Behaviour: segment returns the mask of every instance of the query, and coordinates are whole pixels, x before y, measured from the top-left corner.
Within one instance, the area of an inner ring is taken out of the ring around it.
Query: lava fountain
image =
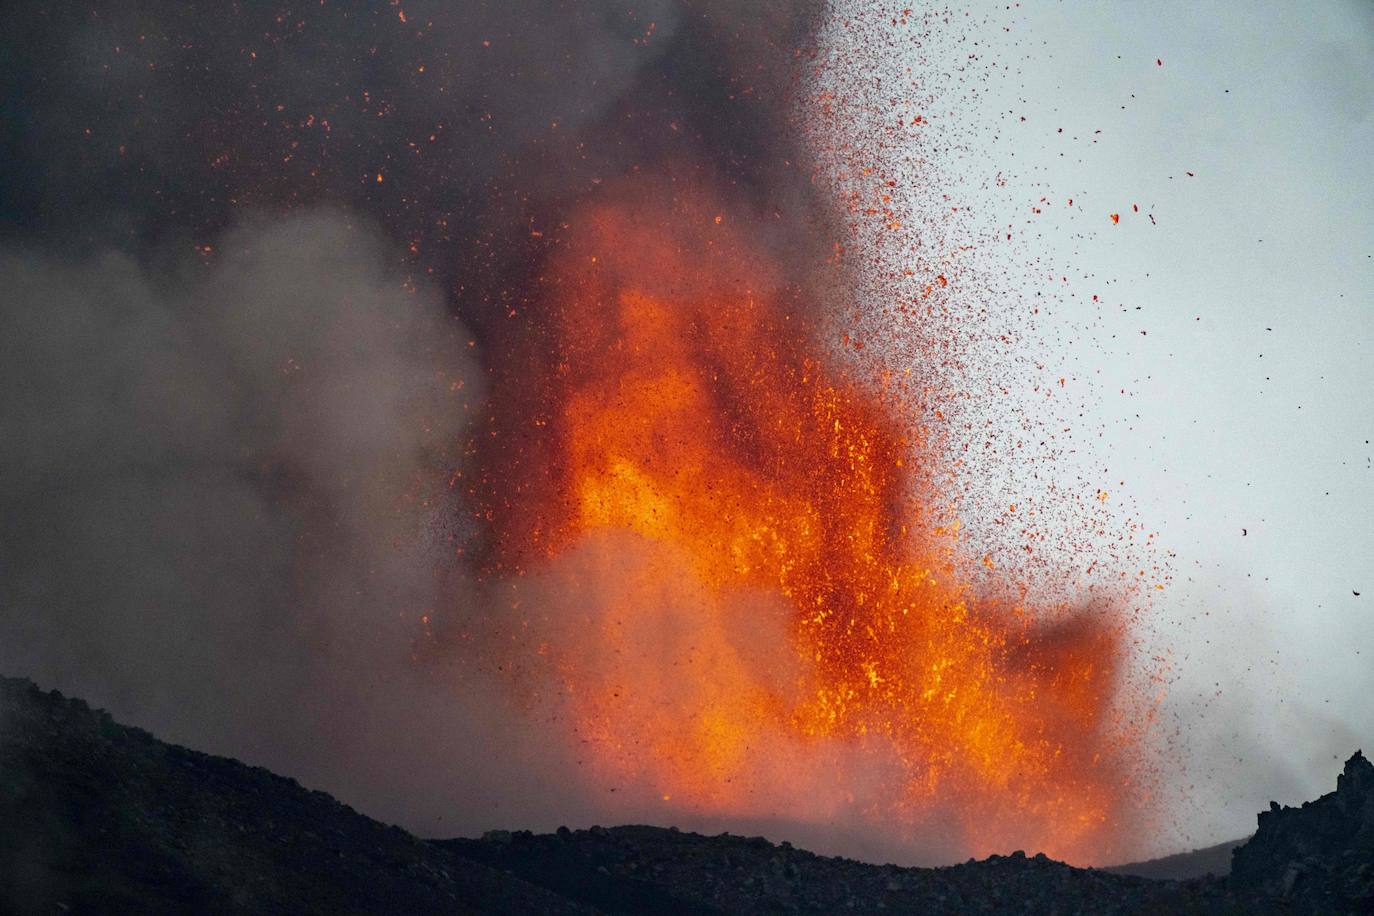
[[[914,836],[939,832],[945,847],[981,854],[1021,847],[1076,861],[1099,860],[1119,847],[1135,801],[1128,758],[1135,736],[1117,696],[1124,655],[1119,619],[1106,608],[1032,608],[977,596],[955,524],[940,523],[937,456],[924,434],[913,383],[892,373],[870,380],[839,364],[819,341],[813,306],[754,230],[762,219],[690,182],[639,178],[609,189],[570,220],[569,240],[540,281],[548,332],[497,386],[493,411],[506,420],[479,444],[484,517],[490,521],[489,581],[504,609],[501,668],[526,700],[581,748],[588,779],[631,805],[651,798],[668,806],[663,815],[832,822],[839,818]]]
[[[774,836],[883,835],[885,854],[927,860],[1026,848],[1085,863],[1118,857],[1144,798],[1136,762],[1149,706],[1121,687],[1134,672],[1119,602],[1042,607],[1012,564],[986,570],[959,531],[939,410],[962,397],[923,369],[968,353],[921,349],[965,294],[973,243],[947,214],[967,210],[930,166],[954,141],[923,139],[932,120],[957,123],[961,93],[937,99],[939,73],[970,87],[982,47],[955,11],[805,0],[510,0],[479,2],[333,0],[295,8],[148,0],[137,4],[45,4],[43,14],[7,17],[5,69],[29,113],[6,138],[5,238],[53,248],[28,275],[62,277],[56,261],[112,249],[129,255],[55,287],[18,329],[21,409],[35,433],[10,433],[25,471],[5,492],[31,518],[0,532],[21,547],[0,602],[20,637],[8,663],[30,666],[30,641],[58,684],[90,660],[89,682],[179,734],[296,772],[412,827],[432,829],[431,808],[464,818],[544,816],[544,797],[508,815],[547,773],[572,774],[551,792],[553,814],[720,826],[780,824]],[[914,244],[855,282],[869,237],[848,230],[867,219],[890,241],[907,226]],[[896,199],[918,187],[931,223],[914,229]],[[371,686],[415,678],[426,692],[411,705]],[[830,59],[848,76],[821,86],[811,76]],[[869,334],[894,307],[911,323]],[[893,149],[916,150],[904,168],[884,168]],[[842,321],[866,343],[840,347]],[[260,230],[253,220],[272,213],[292,219]]]

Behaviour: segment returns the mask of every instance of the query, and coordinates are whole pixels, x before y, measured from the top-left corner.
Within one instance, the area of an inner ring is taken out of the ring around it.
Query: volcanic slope
[[[1245,843],[1247,839],[1238,839],[1202,848],[1145,861],[1128,863],[1104,868],[1108,872],[1160,879],[1183,879],[1211,875],[1222,877],[1229,875],[1234,850]]]
[[[163,743],[142,730],[118,725],[106,714],[23,680],[0,678],[0,913],[824,913],[878,910],[931,913],[1081,913],[1357,912],[1374,901],[1368,839],[1374,832],[1374,767],[1358,755],[1348,763],[1337,792],[1303,808],[1261,817],[1259,834],[1236,877],[1167,882],[1082,868],[1020,853],[944,868],[900,868],[818,856],[759,838],[703,836],[655,827],[594,828],[546,835],[498,831],[475,840],[425,841],[367,818],[328,796],[258,768]]]

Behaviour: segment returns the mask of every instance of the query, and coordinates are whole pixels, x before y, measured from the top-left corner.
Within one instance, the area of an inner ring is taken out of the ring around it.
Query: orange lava
[[[1112,614],[1100,609],[1029,608],[977,598],[954,524],[940,524],[934,452],[922,441],[919,406],[896,376],[874,384],[841,370],[817,342],[799,291],[757,236],[757,218],[681,189],[666,203],[633,188],[581,214],[547,278],[545,354],[498,382],[494,399],[503,425],[490,429],[483,473],[493,540],[489,566],[511,594],[513,669],[542,672],[574,737],[598,786],[626,786],[694,815],[778,817],[823,822],[846,816],[891,831],[945,831],[951,849],[978,855],[1021,848],[1075,861],[1101,861],[1120,848],[1131,821],[1130,732],[1117,699],[1124,640]]]

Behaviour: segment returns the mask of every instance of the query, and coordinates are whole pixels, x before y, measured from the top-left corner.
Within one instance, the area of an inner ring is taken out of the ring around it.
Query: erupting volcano
[[[14,24],[15,72],[40,112],[15,135],[33,184],[15,181],[6,228],[28,248],[1,252],[28,309],[8,324],[16,396],[51,391],[48,408],[17,401],[25,446],[12,449],[1,603],[11,633],[0,659],[186,742],[290,772],[422,834],[638,820],[703,829],[753,829],[829,852],[928,863],[1022,848],[1085,864],[1138,855],[1156,787],[1147,750],[1157,705],[1136,631],[1148,563],[1122,562],[1136,535],[1088,525],[1106,549],[1044,582],[1059,531],[1029,486],[1007,500],[995,461],[1033,463],[1063,442],[1058,410],[1019,425],[998,421],[999,398],[950,379],[1002,371],[999,352],[968,360],[972,338],[1008,340],[1039,311],[1038,291],[1003,300],[980,281],[1020,254],[1006,225],[969,227],[966,203],[941,175],[957,169],[959,96],[939,92],[973,27],[940,10],[727,0],[465,3],[340,0],[295,11],[234,6],[215,13],[160,0],[127,11],[56,8]],[[1096,512],[1100,465],[1074,484],[1048,473],[1044,500]],[[1061,398],[1066,379],[1039,369],[1028,390]],[[1010,549],[997,553],[982,539],[1000,512]],[[986,435],[981,453],[952,441]]]
[[[483,912],[1210,911],[1369,911],[1370,768],[1368,746],[1370,493],[1369,242],[1356,200],[1371,135],[1369,17],[1349,6],[1155,9],[1146,3],[914,5],[874,0],[328,0],[307,3],[39,2],[0,6],[0,893],[0,910],[23,910]],[[1195,877],[1223,865],[1265,804],[1316,797],[1345,758],[1334,798],[1263,816],[1233,879]],[[109,708],[105,716],[14,677]]]
[[[629,797],[658,794],[668,812],[817,821],[853,815],[891,832],[945,830],[977,854],[1023,846],[1078,861],[1110,856],[1135,818],[1130,752],[1141,727],[1124,720],[1117,692],[1123,660],[1122,632],[1110,608],[1030,608],[978,596],[954,522],[941,522],[938,463],[911,373],[862,375],[838,368],[810,317],[815,305],[749,232],[761,217],[727,205],[707,190],[666,179],[629,181],[571,219],[573,240],[552,260],[540,283],[548,330],[538,357],[517,362],[495,387],[493,421],[477,444],[482,514],[491,524],[488,577],[510,628],[497,663],[523,687],[531,708],[558,708],[552,728],[566,727],[582,746],[595,783]]]

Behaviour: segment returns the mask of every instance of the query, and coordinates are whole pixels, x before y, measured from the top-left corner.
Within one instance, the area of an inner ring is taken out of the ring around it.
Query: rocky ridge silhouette
[[[1020,852],[943,868],[904,868],[822,856],[757,837],[705,836],[644,825],[550,833],[494,831],[479,839],[423,840],[372,820],[330,797],[259,768],[170,745],[57,692],[44,692],[26,680],[0,678],[0,912],[15,913],[758,913],[914,912],[929,913],[1374,913],[1374,767],[1358,752],[1347,764],[1334,792],[1298,808],[1279,808],[1260,814],[1257,836],[1236,850],[1231,876],[1162,880],[1076,867]]]

